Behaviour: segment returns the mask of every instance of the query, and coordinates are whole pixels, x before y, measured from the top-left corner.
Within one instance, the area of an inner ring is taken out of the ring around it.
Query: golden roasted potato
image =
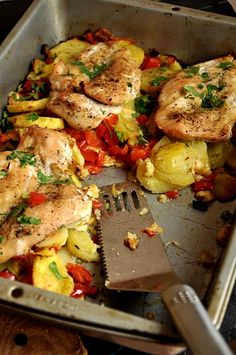
[[[38,114],[35,112],[17,115],[10,117],[10,120],[16,128],[24,128],[36,125],[42,128],[54,129],[59,130],[64,129],[64,120],[61,118],[47,117],[41,116]]]
[[[65,63],[69,63],[70,62],[83,50],[89,46],[89,44],[76,38],[73,38],[66,41],[60,43],[48,51],[48,55],[51,60],[55,60],[53,59],[58,58],[62,59]]]
[[[180,71],[182,70],[182,68],[180,64],[176,61],[174,63],[169,66],[162,66],[159,68],[153,68],[145,69],[142,71],[141,82],[141,90],[148,93],[153,93],[160,91],[164,84],[171,78]]]
[[[74,284],[72,277],[68,273],[65,264],[56,254],[51,256],[37,256],[34,261],[33,266],[33,272],[32,276],[33,280],[33,285],[37,287],[62,294],[69,295],[73,292]]]
[[[164,142],[168,144],[162,145],[163,141],[158,142],[153,148],[150,155],[150,158],[143,161],[138,161],[137,172],[137,177],[141,184],[147,189],[152,188],[151,191],[156,193],[165,192],[169,190],[178,189],[188,186],[194,182],[197,175],[200,174],[206,175],[210,173],[210,169],[207,151],[207,146],[205,142],[176,142],[168,143],[169,139],[163,138]]]
[[[99,255],[97,251],[98,247],[92,240],[88,232],[84,231],[79,231],[72,229],[69,230],[69,235],[67,241],[67,245],[68,249],[71,253],[72,254],[78,257],[83,260],[90,262],[95,262],[99,261]]]
[[[143,49],[130,42],[129,40],[120,40],[116,42],[118,46],[118,47],[122,48],[123,47],[127,48],[132,58],[136,60],[139,66],[140,65],[141,65],[143,61],[144,57],[144,53]]]
[[[64,227],[63,227],[59,229],[45,239],[39,243],[38,242],[37,247],[47,247],[49,248],[55,246],[61,246],[65,245],[68,237],[68,229]]]
[[[37,100],[23,100],[15,100],[13,96],[16,95],[17,98],[17,93],[11,93],[8,100],[7,109],[10,113],[11,113],[32,112],[46,109],[49,98],[45,98]]]
[[[45,64],[47,63],[43,60],[38,58],[35,58],[32,63],[32,71],[27,75],[27,79],[34,80],[36,80],[49,77],[51,73],[53,68],[53,64]]]

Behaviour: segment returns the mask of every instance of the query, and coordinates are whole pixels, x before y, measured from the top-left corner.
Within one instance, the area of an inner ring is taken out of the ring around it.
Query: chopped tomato
[[[158,56],[154,57],[151,57],[147,55],[148,56],[145,56],[144,60],[141,67],[142,70],[146,69],[155,68],[159,68],[161,66],[161,62],[159,57]]]
[[[79,282],[77,283],[76,283],[73,291],[70,296],[74,298],[80,298],[87,295],[93,296],[91,295],[96,295],[97,291],[98,291],[96,286],[91,286],[83,284]]]
[[[175,190],[171,191],[169,191],[164,194],[170,199],[175,199],[179,197],[180,195],[179,191]]]
[[[86,141],[89,146],[96,147],[101,147],[101,142],[99,138],[98,140],[98,136],[97,136],[95,131],[91,130],[85,130],[84,132]]]
[[[96,160],[98,156],[98,152],[95,151],[91,149],[87,148],[83,149],[82,148],[81,153],[82,153],[84,157],[87,162],[94,162],[92,163],[96,162]]]
[[[46,197],[43,193],[35,192],[30,192],[28,202],[29,206],[32,207],[39,205],[45,202],[46,201]]]
[[[128,152],[129,148],[127,144],[126,144],[122,147],[121,147],[118,145],[116,145],[109,147],[109,153],[110,153],[115,156],[126,155]]]
[[[4,270],[0,272],[0,277],[11,280],[15,280],[16,276],[9,271],[8,270]]]
[[[92,44],[96,44],[97,42],[93,33],[92,32],[88,32],[83,36],[85,36],[85,40],[90,43]]]
[[[13,140],[17,140],[18,138],[18,136],[16,132],[14,131],[10,131],[2,134],[0,134],[0,144],[4,143],[11,139]]]
[[[92,203],[93,210],[101,208],[102,204],[101,201],[98,200],[98,199],[94,199],[93,198]]]
[[[76,283],[79,282],[79,283],[88,285],[90,284],[92,280],[92,276],[88,270],[82,266],[78,264],[68,263],[66,267],[68,272],[72,277]]]
[[[168,65],[169,65],[173,64],[176,60],[176,58],[175,57],[170,55],[170,57],[169,55],[167,59]]]
[[[193,191],[195,192],[202,191],[211,190],[213,189],[215,176],[212,173],[201,180],[194,183],[193,186]]]
[[[145,233],[150,237],[152,237],[156,235],[157,233],[157,232],[153,230],[148,227],[147,227],[141,231]]]
[[[148,146],[134,146],[131,151],[130,157],[132,162],[136,162],[137,160],[141,159],[143,160],[147,158],[150,152],[151,148]]]
[[[141,125],[146,123],[148,121],[149,117],[145,114],[141,114],[135,119],[137,120],[140,125],[141,123]]]

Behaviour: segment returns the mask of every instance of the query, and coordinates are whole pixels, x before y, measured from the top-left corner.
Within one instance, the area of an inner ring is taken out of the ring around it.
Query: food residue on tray
[[[128,232],[126,237],[124,239],[124,245],[130,249],[132,251],[136,249],[139,245],[139,240],[137,235],[133,233],[129,232]]]
[[[154,223],[149,226],[146,227],[141,231],[145,233],[150,237],[152,237],[158,234],[162,234],[164,232],[163,228],[156,223]]]

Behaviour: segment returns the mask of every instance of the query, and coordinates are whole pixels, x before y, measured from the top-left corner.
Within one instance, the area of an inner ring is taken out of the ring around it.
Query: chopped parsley
[[[27,204],[25,203],[23,203],[17,206],[13,207],[8,215],[8,217],[16,217],[23,213],[27,207]]]
[[[192,66],[184,70],[186,75],[186,77],[190,78],[199,73],[199,70],[200,68],[196,66]]]
[[[125,141],[124,137],[124,133],[120,131],[117,131],[115,127],[114,130],[118,139],[121,143],[124,143]]]
[[[208,72],[202,72],[200,75],[204,83],[205,82],[208,80],[209,80],[209,76]]]
[[[187,85],[186,84],[183,88],[184,93],[186,94],[186,98],[194,99],[192,98],[197,97],[201,96],[200,95],[199,92],[196,91],[193,86]]]
[[[130,82],[128,82],[127,85],[129,88],[132,88],[132,83]]]
[[[71,63],[73,64],[72,65],[78,66],[81,72],[85,74],[89,77],[90,80],[94,79],[97,75],[101,74],[108,66],[109,65],[104,63],[100,65],[95,65],[93,69],[94,70],[88,70],[90,69],[86,67],[82,61],[75,61]]]
[[[20,224],[24,224],[37,225],[41,223],[41,220],[39,218],[31,217],[23,215],[22,215],[18,217],[17,218],[17,222]]]
[[[29,114],[26,116],[26,119],[29,121],[36,121],[39,117],[39,115],[37,113],[33,112]]]
[[[229,61],[224,61],[226,62],[222,62],[217,65],[217,68],[220,68],[224,70],[230,70],[228,69],[232,68],[233,64],[233,62]]]
[[[157,77],[156,77],[151,81],[151,85],[155,87],[157,87],[161,85],[164,81],[168,80],[168,77],[163,76],[159,76]]]
[[[52,261],[49,265],[49,267],[50,271],[54,274],[57,279],[60,280],[67,278],[67,277],[61,275],[58,269],[58,267],[55,261]]]
[[[0,178],[6,177],[8,174],[8,172],[3,170],[1,170],[0,173]]]
[[[73,181],[69,178],[65,178],[67,179],[58,179],[53,181],[52,183],[57,185],[62,184],[71,184],[72,182]]]
[[[0,236],[0,243],[2,243],[4,239],[4,237],[2,236]]]
[[[201,107],[207,109],[211,109],[220,107],[224,104],[224,100],[217,96],[217,95],[214,93],[222,90],[224,86],[220,85],[218,86],[210,84],[206,86],[206,90],[203,92],[197,92],[193,86],[185,85],[183,89],[186,95],[186,98],[195,99],[193,98],[197,97],[201,98]]]
[[[8,118],[9,116],[6,106],[5,106],[2,111],[2,115],[0,119],[0,127],[4,133],[5,132],[8,130],[12,129],[12,127],[13,127]]]
[[[11,154],[7,156],[7,160],[10,160],[17,159],[20,161],[20,165],[21,167],[25,167],[27,165],[35,166],[36,162],[36,159],[34,154],[22,151],[14,150]]]
[[[143,114],[150,115],[154,108],[156,104],[156,99],[153,97],[149,95],[142,95],[144,96],[140,96],[136,98],[135,99],[135,110],[141,114]]]
[[[45,175],[40,171],[38,171],[37,176],[41,184],[46,184],[52,182],[52,180],[53,176],[51,175]]]

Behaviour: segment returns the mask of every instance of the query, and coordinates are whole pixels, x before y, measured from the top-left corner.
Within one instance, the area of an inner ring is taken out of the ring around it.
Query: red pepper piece
[[[175,199],[179,197],[180,195],[179,191],[175,190],[171,191],[169,191],[164,194],[170,199]]]
[[[16,276],[9,271],[8,270],[4,270],[0,272],[0,277],[11,280],[15,280]]]
[[[29,198],[28,201],[29,206],[32,207],[42,204],[46,201],[46,197],[43,193],[35,192],[30,192]]]
[[[68,273],[71,275],[76,283],[79,282],[79,283],[88,285],[90,284],[92,280],[92,276],[89,271],[82,266],[78,264],[68,263],[67,266]]]

